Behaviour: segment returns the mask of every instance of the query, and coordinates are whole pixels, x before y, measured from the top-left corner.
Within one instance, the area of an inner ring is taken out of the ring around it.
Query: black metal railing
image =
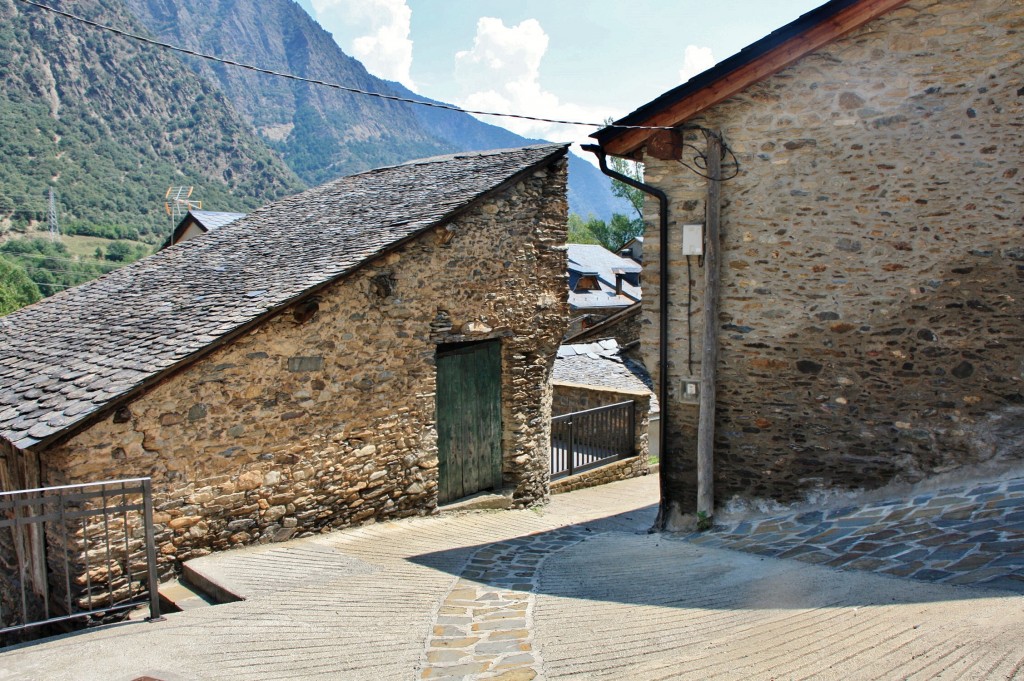
[[[633,400],[611,405],[553,417],[551,432],[551,478],[555,479],[589,470],[635,454],[635,410]]]
[[[0,596],[0,645],[13,632],[76,620],[106,621],[112,615],[148,603],[150,619],[160,619],[151,482],[148,477],[85,484],[0,492],[0,577],[9,581]]]

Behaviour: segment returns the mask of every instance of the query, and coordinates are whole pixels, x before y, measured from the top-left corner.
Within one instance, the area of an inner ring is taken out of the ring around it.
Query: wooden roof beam
[[[908,0],[862,0],[812,27],[801,34],[791,38],[757,58],[742,65],[706,86],[642,120],[630,124],[652,126],[673,126],[680,125],[701,112],[740,92],[750,85],[774,74],[806,55],[853,31],[872,20],[905,4]],[[618,156],[632,156],[655,131],[649,130],[626,130],[620,135],[606,142],[604,148],[608,154]]]

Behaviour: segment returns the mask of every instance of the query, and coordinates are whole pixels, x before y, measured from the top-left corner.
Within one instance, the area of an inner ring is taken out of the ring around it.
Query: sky
[[[297,0],[323,28],[330,32],[343,51],[360,60],[373,75],[401,83],[420,95],[469,108],[600,123],[610,118],[621,117],[815,7],[826,0]],[[595,127],[568,126],[488,117],[479,118],[525,136],[558,141],[582,141]]]

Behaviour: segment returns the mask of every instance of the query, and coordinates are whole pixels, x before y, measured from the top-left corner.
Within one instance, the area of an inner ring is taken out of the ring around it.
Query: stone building
[[[553,494],[648,474],[650,457],[658,458],[660,450],[656,423],[659,417],[659,406],[649,374],[641,363],[628,357],[615,339],[605,339],[596,342],[565,344],[559,347],[551,378],[553,389],[552,416],[559,416],[629,401],[634,402],[634,456],[628,457],[594,470],[554,480],[551,486]]]
[[[567,341],[588,329],[640,302],[642,293],[640,277],[642,269],[641,265],[630,259],[611,252],[599,245],[568,243],[568,273],[570,321],[566,336]],[[638,339],[622,339],[623,344]]]
[[[197,237],[246,217],[244,213],[209,211],[197,210],[189,210],[162,245],[162,249],[174,244]]]
[[[583,343],[608,339],[614,339],[617,343],[622,354],[633,359],[640,360],[640,332],[643,321],[642,310],[642,302],[638,301],[607,316],[599,321],[593,322],[584,328],[578,328],[574,331],[571,326],[563,342],[567,344]]]
[[[662,272],[659,203],[651,198],[646,207],[645,316],[642,344],[647,366],[658,378],[662,274],[667,275],[667,439],[662,458],[671,517],[695,510],[697,405],[684,397],[687,382],[700,376],[704,274],[699,258],[683,256],[683,226],[707,221],[706,132],[723,139],[720,224],[721,298],[716,317],[718,348],[714,434],[714,494],[719,505],[736,496],[797,501],[822,488],[876,488],[959,470],[1018,465],[1024,456],[1024,245],[1024,127],[1024,4],[1019,0],[832,0],[618,121],[623,124],[674,126],[673,132],[608,128],[594,134],[606,154],[643,160],[645,181],[668,194],[667,268]]]
[[[548,145],[427,159],[347,177],[263,207],[244,218],[0,319],[0,475],[6,489],[59,485],[138,476],[152,476],[161,574],[169,574],[178,562],[231,546],[277,541],[351,524],[434,512],[439,504],[486,489],[507,495],[512,505],[524,506],[543,500],[548,491],[549,375],[567,319],[565,276],[565,145]]]

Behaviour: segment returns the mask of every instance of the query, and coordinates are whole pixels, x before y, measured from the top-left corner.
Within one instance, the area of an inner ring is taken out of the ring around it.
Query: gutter
[[[661,416],[658,423],[662,462],[659,477],[660,500],[659,513],[652,530],[665,530],[670,513],[666,505],[668,497],[667,492],[667,478],[665,471],[671,470],[666,435],[668,419],[669,403],[667,398],[668,384],[668,286],[669,282],[668,263],[668,198],[664,191],[631,178],[608,167],[606,160],[606,151],[599,145],[582,145],[583,150],[593,153],[597,156],[602,173],[639,190],[657,199],[659,203],[659,352],[659,372],[657,389]]]

